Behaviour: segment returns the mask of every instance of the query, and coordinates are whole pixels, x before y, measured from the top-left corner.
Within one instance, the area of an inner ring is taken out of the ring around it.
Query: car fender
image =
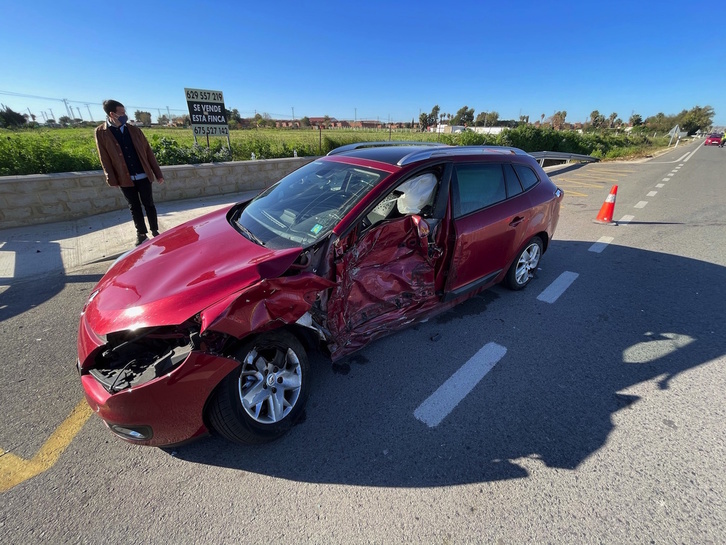
[[[201,323],[201,331],[211,330],[227,334],[237,338],[242,338],[250,334],[271,330],[295,322],[310,309],[321,291],[333,287],[334,283],[312,273],[303,273],[293,276],[283,276],[271,279],[264,279],[241,291],[231,295],[210,306],[200,313]]]

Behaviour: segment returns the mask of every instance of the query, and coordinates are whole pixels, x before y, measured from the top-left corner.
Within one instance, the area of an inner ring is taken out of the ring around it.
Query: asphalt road
[[[213,436],[173,450],[137,447],[115,439],[84,407],[74,363],[77,320],[81,306],[108,264],[96,264],[68,276],[56,276],[12,285],[0,295],[0,329],[3,351],[0,396],[4,417],[0,423],[0,469],[21,468],[27,478],[0,493],[0,534],[4,543],[573,543],[726,543],[726,321],[722,318],[726,293],[725,150],[689,145],[644,163],[601,163],[560,170],[552,179],[566,191],[558,231],[532,285],[517,294],[497,287],[435,319],[372,344],[338,366],[314,356],[314,384],[305,417],[285,438],[267,446],[244,448]],[[433,427],[416,417],[418,408],[463,366],[494,346],[500,347],[490,371]],[[606,227],[592,222],[613,184],[619,187],[614,218],[622,224]]]

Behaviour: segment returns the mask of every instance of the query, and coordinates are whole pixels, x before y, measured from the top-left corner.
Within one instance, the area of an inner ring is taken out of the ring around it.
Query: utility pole
[[[55,121],[58,121],[55,118],[54,114],[51,108],[49,108],[49,110],[51,114],[51,119]]]
[[[80,109],[79,107],[76,107],[77,112],[78,110],[79,120],[80,118],[82,122],[83,121]]]
[[[64,98],[65,99],[62,99],[65,105],[67,113],[70,119],[74,118],[73,117],[73,114],[69,107],[68,102],[68,100]]]
[[[89,104],[86,104],[87,110],[88,108],[89,118],[92,123],[93,121],[93,117],[90,110]]]
[[[290,107],[292,108],[292,121],[294,122],[295,120],[294,107]]]
[[[357,122],[357,108],[354,108],[354,121]]]

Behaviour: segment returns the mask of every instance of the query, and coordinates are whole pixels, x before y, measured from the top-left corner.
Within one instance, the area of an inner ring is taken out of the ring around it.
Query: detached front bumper
[[[137,444],[153,446],[167,446],[183,442],[208,432],[203,419],[205,403],[218,383],[239,365],[239,361],[193,350],[180,365],[167,374],[140,385],[111,393],[92,375],[81,369],[81,379],[86,399],[91,407],[102,419],[109,429],[122,439]]]

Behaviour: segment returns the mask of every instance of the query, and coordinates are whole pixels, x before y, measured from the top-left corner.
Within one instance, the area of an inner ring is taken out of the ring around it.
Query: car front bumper
[[[82,372],[81,379],[86,399],[93,410],[116,435],[127,441],[137,444],[153,446],[168,446],[189,440],[208,432],[203,417],[205,404],[220,381],[239,365],[239,361],[193,350],[186,359],[170,373],[140,385],[110,394],[97,379],[90,374]]]

